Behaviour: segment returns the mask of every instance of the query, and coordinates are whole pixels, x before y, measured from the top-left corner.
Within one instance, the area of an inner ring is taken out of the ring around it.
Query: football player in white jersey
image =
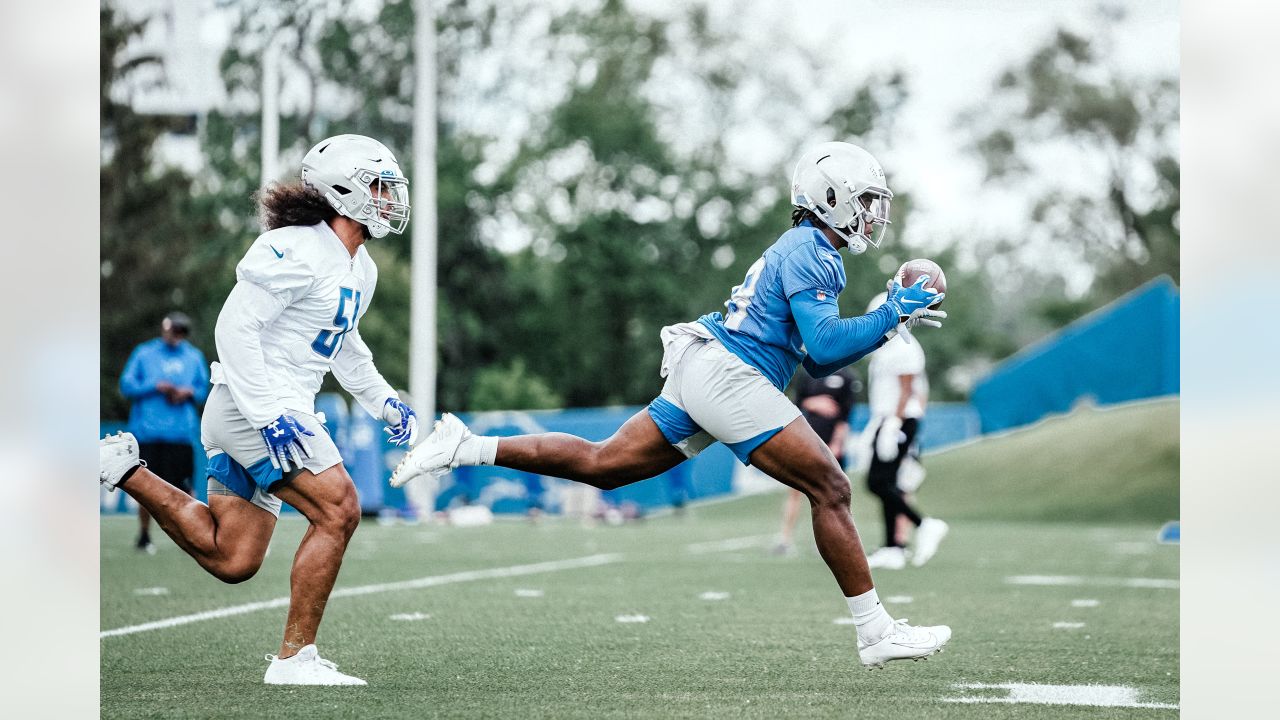
[[[870,568],[902,569],[906,563],[904,522],[917,528],[912,559],[914,566],[921,566],[932,558],[949,529],[948,524],[937,518],[922,516],[912,502],[911,494],[916,489],[907,482],[907,464],[924,418],[929,389],[925,368],[926,358],[920,342],[909,342],[902,336],[888,340],[871,358],[868,370],[868,398],[871,415],[865,435],[875,438],[870,443],[872,452],[868,472],[868,488],[881,500],[886,538],[885,545],[867,557]],[[881,293],[870,302],[867,310],[872,311],[886,301],[886,293]],[[916,471],[922,473],[923,469],[911,460]]]
[[[209,505],[205,506],[153,474],[139,460],[136,440],[128,432],[105,438],[101,444],[100,482],[123,489],[150,512],[163,529],[209,573],[230,584],[252,578],[264,559],[283,499],[311,522],[293,560],[288,617],[278,656],[270,656],[265,683],[291,685],[365,685],[363,680],[339,672],[334,664],[320,657],[315,646],[318,627],[348,542],[361,519],[356,491],[335,446],[314,410],[314,398],[329,370],[366,411],[385,420],[394,443],[413,443],[417,432],[416,416],[380,374],[357,328],[376,291],[377,270],[363,243],[403,231],[409,219],[408,183],[391,151],[378,141],[360,135],[341,135],[319,142],[303,159],[300,183],[272,186],[260,199],[267,231],[255,241],[236,268],[237,281],[217,319],[216,342],[220,362],[212,363],[212,389],[203,414],[201,436],[208,458]]]

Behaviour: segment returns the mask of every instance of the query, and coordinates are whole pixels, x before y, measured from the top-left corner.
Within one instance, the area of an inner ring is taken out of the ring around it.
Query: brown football
[[[912,285],[918,280],[921,275],[926,275],[930,278],[925,287],[933,289],[940,293],[945,293],[947,288],[945,274],[942,268],[934,261],[927,259],[913,259],[903,264],[899,269],[895,277],[904,287]],[[938,302],[930,307],[936,308],[941,306],[942,302]]]

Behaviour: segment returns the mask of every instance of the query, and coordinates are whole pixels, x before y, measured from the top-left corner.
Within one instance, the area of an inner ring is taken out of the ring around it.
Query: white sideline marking
[[[1020,575],[1005,577],[1006,584],[1049,586],[1070,586],[1093,585],[1118,586],[1136,588],[1179,589],[1179,579],[1149,578],[1090,577],[1076,576],[1032,575]]]
[[[1071,607],[1082,608],[1092,608],[1100,606],[1100,601],[1096,599],[1075,599],[1071,601]]]
[[[522,565],[460,572],[443,575],[429,576],[411,580],[335,589],[329,598],[350,597],[400,590],[419,589],[479,580],[512,577],[564,570],[599,566],[617,562],[623,558],[622,554],[599,554],[590,556]],[[290,601],[287,596],[269,600],[243,604],[99,632],[100,639],[174,627],[200,621],[234,616],[271,608],[286,607]]]
[[[651,619],[647,616],[642,614],[631,614],[629,615],[619,615],[615,617],[615,621],[619,623],[646,623]]]
[[[1007,694],[1002,697],[995,696],[943,698],[943,702],[960,703],[987,703],[1034,704],[1171,709],[1179,709],[1177,704],[1149,703],[1137,702],[1138,690],[1127,686],[1078,685],[1046,685],[1015,683],[993,684],[972,683],[952,685],[958,689],[1007,690]]]
[[[527,589],[521,588],[514,591],[514,592],[517,597],[526,598],[538,598],[544,596],[544,591],[539,589]]]
[[[894,596],[888,596],[884,602],[898,604],[908,604],[913,602],[913,597],[905,595],[898,595]]]
[[[1122,583],[1125,587],[1142,588],[1173,589],[1179,589],[1179,581],[1167,579],[1135,578],[1124,579]]]
[[[401,613],[390,615],[388,619],[398,621],[414,621],[423,620],[431,618],[431,615],[419,612],[414,612],[410,613]]]
[[[1085,623],[1081,622],[1076,622],[1061,621],[1053,623],[1053,627],[1056,629],[1077,629],[1085,627]]]
[[[706,591],[699,595],[699,599],[707,601],[716,601],[725,600],[730,598],[730,593],[726,592],[712,591]]]
[[[169,589],[165,587],[147,587],[145,588],[137,588],[133,591],[135,595],[146,596],[157,596],[169,594]]]
[[[686,551],[695,554],[730,551],[762,546],[773,540],[774,535],[758,535],[695,543],[686,546]]]
[[[844,616],[843,617],[839,617],[834,620],[833,623],[839,625],[853,625],[857,623],[852,617]]]

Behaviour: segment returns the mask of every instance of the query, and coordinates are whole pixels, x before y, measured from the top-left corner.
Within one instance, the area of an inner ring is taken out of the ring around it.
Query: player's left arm
[[[898,321],[893,308],[883,307],[859,317],[841,318],[836,298],[845,285],[843,270],[836,252],[816,245],[796,248],[784,258],[779,273],[783,293],[787,299],[807,354],[803,365],[812,377],[823,377],[873,351]]]
[[[398,394],[378,371],[373,361],[372,353],[360,335],[358,329],[353,329],[345,337],[341,348],[334,358],[331,367],[335,377],[343,388],[352,395],[370,415],[387,423],[391,440],[397,444],[415,443],[417,434],[417,424],[416,415],[408,405],[402,402]]]
[[[841,318],[834,298],[825,292],[814,290],[804,290],[790,296],[790,305],[807,352],[802,364],[812,377],[825,377],[858,360],[876,349],[885,342],[887,333],[897,324],[897,314],[890,308],[883,306],[866,315],[850,318]]]

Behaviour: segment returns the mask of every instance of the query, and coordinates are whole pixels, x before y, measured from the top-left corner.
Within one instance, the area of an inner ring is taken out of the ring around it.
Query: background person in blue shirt
[[[209,370],[204,354],[186,339],[191,331],[191,319],[180,311],[165,316],[161,324],[161,336],[137,345],[127,362],[120,380],[120,391],[132,404],[127,429],[138,438],[141,457],[152,471],[189,494],[193,493],[192,475],[194,466],[193,439],[198,436],[199,420],[197,405],[203,403],[209,392]],[[149,536],[151,517],[144,507],[139,506],[140,531],[136,548],[151,554],[155,551]]]
[[[664,352],[660,375],[667,379],[659,397],[606,440],[598,443],[558,432],[499,438],[473,435],[457,417],[445,413],[430,436],[411,450],[394,473],[390,483],[399,487],[418,475],[442,473],[462,465],[495,465],[574,480],[607,490],[648,478],[672,468],[719,440],[741,459],[809,498],[816,544],[847,601],[856,627],[861,663],[872,668],[893,660],[916,659],[938,652],[952,637],[948,626],[914,627],[893,619],[880,604],[850,510],[850,482],[831,451],[783,391],[800,364],[814,377],[826,377],[879,348],[888,338],[914,325],[940,326],[945,312],[930,310],[943,296],[925,288],[926,275],[908,288],[891,279],[886,303],[864,316],[841,318],[836,297],[845,288],[846,276],[839,250],[846,247],[855,256],[879,244],[889,220],[891,194],[881,166],[867,150],[844,142],[816,144],[800,157],[792,177],[792,226],[751,266],[742,284],[732,289],[725,312],[708,314],[696,321],[662,328]]]

